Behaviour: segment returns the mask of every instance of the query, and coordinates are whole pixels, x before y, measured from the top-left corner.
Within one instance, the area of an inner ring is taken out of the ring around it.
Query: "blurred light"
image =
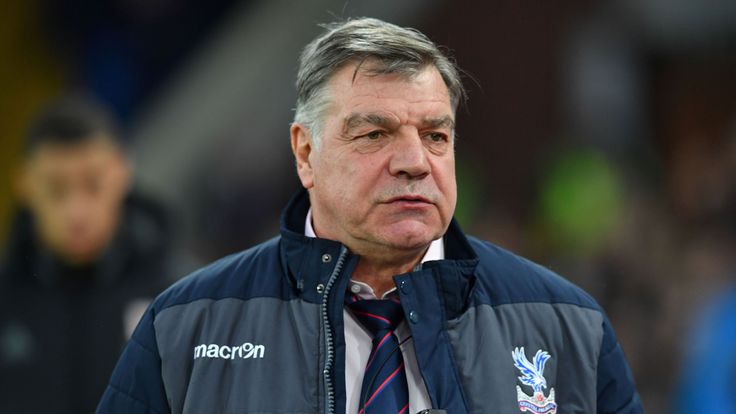
[[[550,232],[549,236],[558,247],[569,249],[576,254],[585,254],[595,250],[604,242],[606,237],[617,223],[622,201],[622,192],[619,178],[614,170],[602,155],[593,151],[587,150],[566,153],[554,161],[542,182],[539,210],[542,225]]]

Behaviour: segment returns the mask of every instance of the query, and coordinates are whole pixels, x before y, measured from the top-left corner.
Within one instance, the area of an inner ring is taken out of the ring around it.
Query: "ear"
[[[292,123],[290,130],[292,151],[295,157],[297,172],[304,188],[309,189],[313,187],[314,183],[313,170],[310,157],[312,153],[313,149],[310,132],[305,127],[298,123]]]
[[[116,163],[118,163],[118,166],[115,179],[118,180],[117,183],[121,191],[121,196],[124,197],[129,192],[133,176],[131,162],[127,155],[122,150],[118,150],[116,154]]]

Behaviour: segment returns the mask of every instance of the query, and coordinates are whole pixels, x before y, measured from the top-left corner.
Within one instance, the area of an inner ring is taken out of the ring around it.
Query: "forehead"
[[[342,118],[357,113],[375,113],[387,111],[398,117],[404,122],[429,118],[454,118],[448,89],[438,70],[433,66],[428,66],[412,75],[401,73],[376,74],[355,64],[349,64],[339,70],[334,74],[329,83],[331,95],[331,107],[328,114]]]
[[[120,150],[107,138],[101,136],[88,139],[71,144],[64,144],[49,142],[40,144],[30,155],[28,159],[28,164],[37,169],[74,168],[80,168],[107,162],[112,157],[119,153]]]

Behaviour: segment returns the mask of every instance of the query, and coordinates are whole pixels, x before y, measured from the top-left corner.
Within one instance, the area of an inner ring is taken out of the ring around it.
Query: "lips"
[[[399,202],[416,203],[424,203],[429,204],[433,203],[427,198],[420,195],[401,195],[399,196],[392,197],[384,203],[395,203]]]

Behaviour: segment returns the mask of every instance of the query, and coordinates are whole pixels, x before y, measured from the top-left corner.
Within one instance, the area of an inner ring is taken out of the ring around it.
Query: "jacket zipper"
[[[323,373],[326,396],[325,410],[326,414],[335,414],[335,400],[334,389],[330,375],[334,360],[333,337],[327,309],[328,305],[329,294],[342,269],[348,252],[347,248],[343,246],[341,249],[340,254],[333,271],[324,289],[321,307],[321,312],[324,332],[326,351],[325,363]]]

